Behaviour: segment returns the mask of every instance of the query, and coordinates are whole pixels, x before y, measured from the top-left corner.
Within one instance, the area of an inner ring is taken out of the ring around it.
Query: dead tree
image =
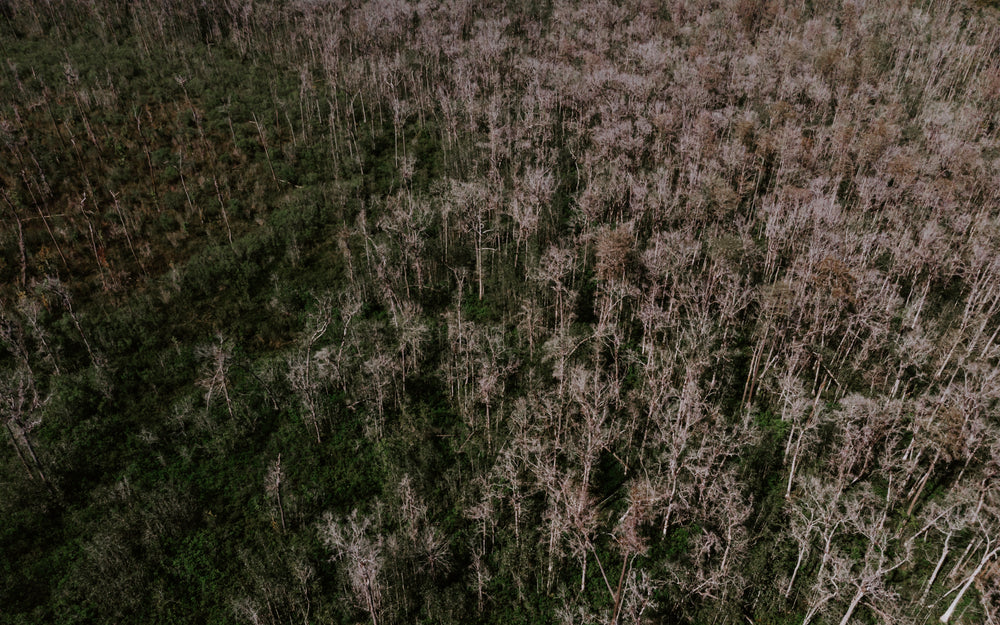
[[[4,425],[21,463],[31,480],[38,479],[51,489],[52,487],[30,437],[31,432],[42,423],[36,412],[42,405],[29,374],[21,369],[9,378],[5,375],[0,387],[0,406]]]
[[[284,508],[282,500],[282,483],[284,479],[284,473],[281,467],[281,455],[279,454],[277,459],[269,464],[268,472],[265,477],[265,491],[269,497],[273,497],[278,508],[281,524],[282,532],[286,531]]]
[[[320,537],[325,546],[333,552],[332,560],[344,562],[349,583],[357,602],[367,611],[373,625],[379,625],[382,608],[382,583],[380,579],[383,565],[382,549],[383,545],[382,538],[372,526],[372,519],[358,514],[356,509],[347,517],[338,519],[327,513],[320,524],[319,529]]]

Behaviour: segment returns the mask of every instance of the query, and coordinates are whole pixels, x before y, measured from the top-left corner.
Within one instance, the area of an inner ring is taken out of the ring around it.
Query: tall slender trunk
[[[817,600],[815,604],[812,605],[806,614],[801,625],[807,625],[825,604],[826,605],[833,595],[828,593]]]
[[[834,528],[830,533],[825,536],[824,543],[824,551],[821,559],[820,568],[817,574],[817,580],[821,580],[823,573],[831,552],[831,548],[832,540],[835,534],[836,528]]]
[[[5,422],[5,426],[10,436],[12,444],[16,451],[17,455],[21,462],[30,479],[34,481],[35,480],[35,476],[28,464],[21,448],[17,441],[17,437],[9,423]]]
[[[840,622],[840,625],[847,625],[855,609],[865,595],[865,591],[859,588],[850,605],[846,613]]]
[[[24,432],[22,432],[20,437],[23,443],[42,482],[51,488],[51,485],[45,473],[41,463],[38,459],[30,440]]]
[[[801,443],[807,428],[809,428],[817,413],[819,400],[822,393],[829,383],[829,377],[819,385],[811,407],[808,419],[799,429],[799,435],[796,441],[786,489],[785,498],[789,499],[792,486],[797,465],[798,458],[801,448]],[[789,435],[790,439],[794,432],[794,427]]]
[[[989,561],[1000,551],[1000,546],[990,551],[986,551],[977,567],[967,579],[953,601],[944,614],[940,617],[939,622],[947,624],[953,615],[955,610],[966,592]]]
[[[213,175],[213,181],[220,207],[220,211],[224,221],[227,231],[227,235],[230,246],[232,249],[233,241],[232,231],[223,199],[217,178]]]
[[[944,563],[949,551],[949,542],[952,535],[950,531],[946,536],[940,557],[932,574],[928,580],[920,599],[920,603],[923,603],[929,591],[937,577]]]
[[[800,429],[798,438],[797,438],[792,458],[786,490],[785,496],[786,500],[790,498],[790,492],[792,487],[797,465],[797,462],[801,446],[801,442],[805,432],[805,429]]]
[[[927,471],[924,475],[917,487],[915,492],[912,497],[909,505],[907,509],[907,516],[910,516],[915,505],[918,500],[932,473],[940,456],[940,450],[938,450],[931,463]]]
[[[20,257],[20,282],[23,289],[26,285],[26,276],[27,262],[25,242],[21,219],[11,203],[7,201],[9,207],[14,217],[17,227],[19,253]],[[5,198],[6,201],[6,193]]]
[[[628,572],[628,567],[630,560],[629,555],[627,552],[623,559],[623,563],[616,591],[614,597],[614,606],[611,625],[616,625],[620,614],[621,608],[622,592],[626,576]]]
[[[373,625],[378,625],[373,593],[370,580],[366,580],[366,601],[368,609]]]
[[[805,556],[806,552],[806,548],[800,548],[796,564],[792,575],[784,594],[786,598],[790,595],[792,589],[799,569]]]

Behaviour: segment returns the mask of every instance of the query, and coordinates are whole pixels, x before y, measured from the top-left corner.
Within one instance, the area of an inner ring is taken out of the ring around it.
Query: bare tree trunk
[[[800,428],[799,435],[796,442],[789,473],[789,476],[786,488],[785,499],[789,499],[791,490],[793,484],[799,452],[801,447],[801,442],[805,432],[803,428]]]
[[[483,278],[482,237],[482,233],[477,231],[476,254],[476,265],[478,288],[478,300],[481,301],[484,294]]]
[[[281,478],[280,466],[281,458],[281,454],[278,454],[277,465],[278,469],[277,474],[277,479],[275,485],[276,500],[279,508],[279,513],[282,526],[282,531],[285,532],[286,530],[285,516],[283,510],[283,505],[281,497],[281,490],[280,486]]]
[[[806,553],[806,549],[800,548],[796,564],[792,575],[788,585],[784,594],[786,598],[790,595],[792,589],[799,569]]]
[[[228,412],[231,418],[235,418],[234,412],[232,406],[231,400],[228,391],[228,386],[227,381],[223,377],[222,383],[222,387],[224,398],[226,402]]]
[[[745,407],[752,399],[752,394],[755,384],[757,371],[761,360],[766,343],[767,336],[771,326],[766,326],[763,335],[754,347],[753,353],[741,399],[741,406]]]
[[[613,597],[615,593],[611,586],[609,582],[606,574],[603,568],[603,565],[597,552],[593,545],[594,544],[588,544],[593,552],[601,574],[604,581],[609,594]],[[588,543],[590,542],[588,538]]]
[[[671,478],[671,490],[668,496],[666,512],[664,516],[664,520],[661,534],[661,538],[665,537],[669,524],[672,515],[674,498],[676,493],[678,476],[677,476],[675,471],[672,471]]]
[[[817,574],[817,581],[821,578],[830,555],[831,551],[832,538],[834,537],[836,528],[835,529],[825,536],[824,547],[824,551],[821,560],[819,572]]]
[[[621,608],[622,591],[625,579],[628,572],[628,566],[630,562],[629,554],[627,552],[623,559],[623,564],[618,584],[617,589],[614,595],[614,608],[611,623],[611,625],[616,625],[620,614]]]
[[[5,422],[5,426],[11,438],[12,445],[13,445],[20,460],[30,479],[34,481],[35,477],[29,466],[21,448],[17,441],[17,437],[9,423]]]
[[[73,309],[71,299],[68,290],[59,289],[59,293],[62,297],[69,313],[72,321],[78,332],[90,357],[92,364],[97,365],[98,362],[93,352],[80,323]]]
[[[801,426],[799,431],[799,435],[796,441],[795,448],[790,469],[789,478],[786,489],[785,498],[789,499],[792,486],[797,465],[798,456],[801,448],[801,443],[804,435],[807,428],[815,417],[818,409],[818,405],[821,394],[828,384],[828,380],[824,380],[822,384],[820,384],[815,396],[812,404],[808,421]],[[790,432],[789,437],[793,436]]]
[[[840,625],[847,625],[852,615],[858,604],[863,598],[865,593],[863,589],[859,589],[848,608],[846,613],[840,622]]]
[[[150,190],[159,211],[160,206],[154,171],[151,159],[151,155],[149,146],[142,128],[141,118],[138,110],[135,110],[134,115],[138,132],[147,161],[150,180]]]
[[[822,600],[813,605],[806,614],[802,623],[802,625],[808,625],[812,619],[826,603],[826,600]]]
[[[378,625],[374,599],[370,581],[366,584],[368,585],[366,597],[366,601],[368,605],[368,608],[373,625]]]
[[[955,579],[958,575],[968,556],[976,550],[977,550],[982,543],[981,539],[970,542],[967,547],[949,573],[947,577],[950,579]]]
[[[226,210],[218,183],[217,179],[213,174],[213,181],[217,194],[217,198],[220,204],[220,209],[227,231],[228,238],[231,248],[233,244],[232,230],[231,229]]]
[[[927,595],[942,567],[949,551],[949,542],[952,534],[950,531],[946,536],[941,555],[930,577],[927,582],[920,599],[920,603],[923,603]]]
[[[144,275],[149,275],[135,251],[128,227],[119,203],[117,194],[109,191],[112,197],[115,208],[120,220],[130,250],[133,256]]]
[[[68,269],[68,262],[59,244],[54,235],[48,220],[41,209],[41,206],[35,201],[35,207],[58,253],[63,262],[63,266]]]
[[[929,467],[918,485],[916,490],[912,497],[907,510],[907,516],[910,516],[914,507],[931,475],[940,456],[940,450],[938,450]]]
[[[944,614],[940,617],[939,622],[947,624],[953,615],[955,610],[966,592],[986,565],[1000,550],[1000,548],[995,548],[991,551],[988,551],[984,554],[976,568],[967,579],[959,592]]]
[[[261,126],[257,120],[255,113],[252,113],[253,121],[259,135],[267,160],[272,178],[277,183],[277,179],[274,171],[267,144],[266,139],[263,133]]]
[[[195,207],[191,198],[183,173],[183,150],[181,148],[178,159],[178,172],[187,201],[188,205],[192,212],[197,211],[203,224],[204,222],[204,217],[200,208]]]
[[[18,240],[18,244],[20,256],[20,279],[21,287],[24,288],[26,284],[26,270],[27,266],[26,253],[22,223],[20,218],[7,196],[6,192],[4,192],[4,198],[10,209],[14,217],[17,226]]]

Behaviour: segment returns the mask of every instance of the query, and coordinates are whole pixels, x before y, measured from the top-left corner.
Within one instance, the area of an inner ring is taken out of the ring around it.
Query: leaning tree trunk
[[[951,604],[943,615],[939,619],[941,623],[948,623],[953,615],[955,610],[966,592],[989,561],[993,557],[1000,551],[1000,546],[992,550],[985,553],[977,567],[967,579]]]

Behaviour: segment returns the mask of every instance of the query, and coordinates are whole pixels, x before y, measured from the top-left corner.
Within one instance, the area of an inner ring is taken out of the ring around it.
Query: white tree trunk
[[[796,470],[797,461],[801,445],[802,438],[804,434],[804,429],[802,429],[796,442],[791,464],[788,481],[786,488],[785,498],[789,499],[792,486]]]
[[[967,579],[951,604],[943,615],[939,619],[941,623],[948,623],[969,587],[973,584],[976,578],[993,556],[1000,552],[1000,548],[996,548],[985,553],[977,567]]]
[[[787,588],[784,594],[786,598],[790,595],[792,589],[797,575],[797,573],[804,558],[806,552],[806,548],[800,548],[797,560],[797,562]]]
[[[840,625],[847,625],[854,611],[861,600],[864,596],[865,593],[863,589],[859,589],[852,601],[846,613],[840,622]]]
[[[948,545],[952,534],[949,532],[946,536],[941,555],[928,581],[921,597],[920,601],[922,604],[926,597],[936,578],[940,571],[949,552],[949,548]]]

